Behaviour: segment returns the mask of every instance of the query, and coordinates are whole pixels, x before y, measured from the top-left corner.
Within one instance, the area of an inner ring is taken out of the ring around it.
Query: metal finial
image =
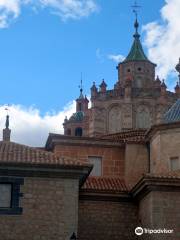
[[[6,129],[9,128],[9,115],[6,116],[6,121],[5,125]]]
[[[136,32],[134,36],[135,37],[140,37],[140,35],[138,33],[139,24],[138,21],[138,10],[142,7],[136,3],[138,2],[136,1],[135,1],[133,6],[131,6],[133,10],[133,12],[135,15],[135,21],[134,26],[136,30]]]
[[[83,98],[83,88],[82,75],[82,71],[81,74],[81,81],[79,86],[80,90],[80,98]]]
[[[136,21],[138,18],[138,11],[141,7],[142,6],[138,5],[136,0],[135,0],[134,5],[131,6],[133,10],[133,12],[135,15]]]
[[[5,126],[7,128],[9,128],[9,108],[7,106],[5,109],[6,113],[7,112]],[[9,104],[8,105],[9,107]]]

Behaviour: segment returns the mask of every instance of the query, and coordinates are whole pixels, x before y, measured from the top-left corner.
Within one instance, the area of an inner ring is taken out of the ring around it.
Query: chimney
[[[9,128],[9,115],[7,115],[6,118],[5,129],[3,129],[3,141],[10,141],[10,137],[11,131]]]

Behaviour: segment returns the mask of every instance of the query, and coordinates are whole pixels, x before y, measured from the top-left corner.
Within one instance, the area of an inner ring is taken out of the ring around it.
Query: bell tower
[[[76,100],[76,111],[68,120],[66,117],[63,124],[64,128],[64,134],[68,136],[75,136],[79,137],[86,136],[89,134],[89,111],[88,107],[89,101],[86,96],[86,94],[84,97],[83,93],[82,78],[81,80],[81,85],[79,86],[80,90],[80,94],[78,98]]]
[[[138,31],[139,27],[139,23],[137,17],[137,12],[138,11],[134,10],[136,17],[134,25],[135,31],[134,36],[133,34],[134,40],[131,49],[128,55],[124,61],[118,64],[117,68],[118,72],[118,81],[115,87],[119,86],[124,87],[126,84],[126,80],[131,78],[132,82],[132,87],[135,88],[152,88],[155,77],[155,70],[156,64],[153,63],[149,60],[144,52],[140,39],[140,35]],[[135,5],[134,7],[135,9],[139,6]]]

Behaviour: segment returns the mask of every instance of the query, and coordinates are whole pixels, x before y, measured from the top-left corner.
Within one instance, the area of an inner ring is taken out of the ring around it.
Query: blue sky
[[[51,8],[33,10],[31,5],[27,5],[22,7],[20,16],[6,28],[0,30],[0,51],[1,55],[0,66],[1,91],[0,104],[21,104],[25,106],[35,105],[42,113],[53,110],[57,111],[63,108],[64,105],[78,96],[79,92],[78,85],[79,85],[81,72],[83,73],[83,79],[84,91],[88,94],[93,81],[96,81],[98,85],[103,77],[111,88],[117,79],[116,63],[106,57],[110,54],[120,54],[127,55],[132,42],[134,16],[130,7],[133,3],[133,0],[116,0],[110,1],[100,0],[95,2],[97,3],[99,10],[86,17],[77,20],[71,19],[64,21],[58,16],[52,13]],[[159,11],[164,4],[164,0],[157,0],[148,1],[138,0],[142,7],[139,18],[140,24],[146,24],[160,18]]]
[[[17,142],[35,146],[44,146],[49,132],[63,133],[62,123],[66,114],[69,118],[75,110],[75,100],[79,94],[79,87],[82,71],[83,79],[84,93],[90,96],[90,88],[94,80],[98,86],[104,77],[109,89],[111,89],[117,80],[117,62],[112,61],[120,55],[127,56],[133,41],[134,25],[134,15],[131,8],[135,0],[18,0],[0,0],[0,79],[1,83],[0,106],[0,129],[4,128],[5,114],[6,116],[5,106],[9,103],[10,125],[12,132],[12,140]],[[179,26],[180,20],[180,0],[137,0],[142,7],[139,14],[141,38],[145,51],[151,61],[158,64],[157,73],[161,79],[165,78],[169,89],[173,89],[178,79],[174,68],[180,56],[180,30]]]

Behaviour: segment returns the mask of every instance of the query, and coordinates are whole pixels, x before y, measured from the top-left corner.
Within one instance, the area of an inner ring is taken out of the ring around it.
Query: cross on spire
[[[138,5],[136,0],[135,0],[134,5],[131,6],[133,10],[134,15],[135,13],[136,21],[138,17],[138,11],[141,7],[142,6]]]
[[[138,29],[139,25],[138,20],[138,11],[141,7],[142,6],[138,5],[136,0],[135,0],[134,5],[131,6],[133,10],[133,12],[135,15],[135,22],[134,26],[136,30],[136,32],[134,36],[135,37],[140,37],[140,35],[138,33]]]
[[[5,124],[5,129],[3,129],[3,141],[10,141],[10,137],[11,131],[9,128],[9,116],[8,111],[9,113],[9,109],[8,106],[9,108],[9,104],[5,109],[6,113],[7,112]]]
[[[7,112],[5,125],[6,129],[9,128],[9,103],[8,106],[5,108],[6,114]]]
[[[81,81],[79,86],[80,90],[80,97],[78,98],[83,98],[83,89],[82,76],[82,71],[81,73]]]

